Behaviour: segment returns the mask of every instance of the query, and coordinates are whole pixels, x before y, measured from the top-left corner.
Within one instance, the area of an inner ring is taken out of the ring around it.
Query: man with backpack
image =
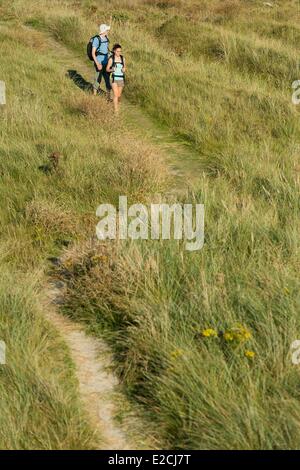
[[[97,95],[100,85],[103,76],[105,83],[107,93],[107,97],[110,102],[111,100],[111,91],[110,74],[106,70],[109,57],[110,53],[109,48],[109,42],[108,33],[111,27],[105,24],[101,24],[99,30],[99,34],[91,38],[89,43],[87,47],[87,52],[89,59],[93,61],[96,73],[93,88],[94,95]]]

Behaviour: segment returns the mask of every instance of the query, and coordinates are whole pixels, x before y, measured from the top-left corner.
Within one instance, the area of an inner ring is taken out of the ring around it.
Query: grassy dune
[[[0,443],[1,449],[87,449],[93,447],[95,442],[94,436],[82,412],[77,390],[78,385],[74,377],[74,370],[66,347],[52,327],[46,323],[40,306],[37,301],[38,297],[37,280],[35,276],[21,276],[15,272],[1,272],[0,308],[1,334],[1,339],[6,341],[6,365],[0,367],[0,391],[1,395],[0,406]]]
[[[1,210],[3,262],[7,269],[27,272],[44,267],[47,256],[61,252],[65,237],[75,243],[65,251],[63,266],[52,274],[68,284],[63,312],[84,322],[94,334],[104,335],[114,351],[116,368],[125,385],[129,397],[143,405],[145,416],[157,425],[157,434],[163,447],[186,449],[299,449],[300,430],[299,371],[290,361],[290,343],[300,335],[299,306],[299,113],[291,101],[291,82],[299,78],[298,35],[299,8],[296,1],[283,1],[270,8],[257,1],[118,1],[53,2],[49,12],[46,1],[24,3],[18,0],[13,5],[5,1],[0,2],[3,13],[0,31],[4,51],[17,31],[19,69],[12,68],[10,59],[2,55],[0,73],[9,77],[9,106],[1,116],[1,194],[9,203]],[[108,22],[111,14],[113,18],[113,39],[123,43],[129,67],[126,97],[191,146],[196,190],[185,197],[205,204],[206,243],[199,253],[189,253],[177,242],[97,245],[85,241],[94,228],[94,210],[101,201],[115,203],[119,194],[128,194],[132,202],[151,201],[154,193],[165,189],[166,169],[155,147],[129,133],[126,118],[114,122],[105,104],[101,104],[105,119],[94,112],[95,106],[92,98],[79,91],[65,75],[68,66],[84,53],[85,43],[101,20]],[[229,333],[238,322],[252,336],[246,342],[238,341],[235,347],[223,337],[203,337],[202,331],[209,328]],[[61,171],[48,177],[36,169],[54,148],[66,156]],[[254,359],[245,357],[245,349],[255,351]],[[61,45],[65,57],[59,57],[57,43]],[[51,370],[49,375],[55,383],[59,377]],[[16,446],[8,437],[6,446]],[[66,357],[64,368],[71,373]],[[97,135],[91,130],[97,122]]]
[[[0,339],[7,343],[7,365],[0,366],[1,412],[0,448],[9,449],[63,449],[94,448],[96,439],[88,424],[78,396],[78,388],[69,354],[58,335],[45,319],[41,288],[45,281],[45,274],[50,269],[49,257],[59,255],[65,245],[94,234],[96,222],[95,211],[99,203],[116,200],[120,192],[141,199],[164,184],[165,169],[154,149],[139,142],[120,123],[115,122],[110,109],[100,99],[95,101],[77,88],[66,74],[67,52],[63,59],[58,56],[59,47],[43,34],[23,26],[22,12],[15,14],[11,2],[1,2],[0,47],[1,51],[0,76],[5,80],[7,89],[7,106],[0,109],[0,150],[1,236],[0,251],[2,276],[0,298]],[[56,151],[62,155],[57,171],[52,168],[49,155]],[[15,57],[18,67],[14,66],[7,52],[11,46],[15,42]],[[112,131],[122,135],[122,142],[112,141]],[[139,167],[140,150],[144,153],[143,166]],[[20,5],[28,12],[29,6],[20,1]],[[70,65],[75,66],[69,53]],[[154,157],[157,165],[151,163]]]

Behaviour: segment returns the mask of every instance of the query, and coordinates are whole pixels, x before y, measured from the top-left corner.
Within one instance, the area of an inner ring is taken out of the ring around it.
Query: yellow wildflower
[[[234,341],[237,343],[242,343],[249,340],[252,336],[250,331],[244,326],[240,324],[237,324],[233,327],[228,329],[224,334],[224,339],[227,341]]]
[[[227,341],[233,341],[234,339],[234,335],[230,332],[228,331],[224,333],[224,339]]]
[[[184,353],[184,351],[183,350],[178,348],[171,352],[171,357],[175,359],[177,359],[177,358],[182,356]]]
[[[245,356],[248,358],[253,359],[255,357],[256,353],[254,351],[246,350],[245,352]]]
[[[247,340],[251,338],[251,333],[249,331],[245,331],[244,335],[244,339]]]
[[[217,337],[218,335],[217,331],[213,329],[209,328],[204,330],[201,333],[203,337]]]

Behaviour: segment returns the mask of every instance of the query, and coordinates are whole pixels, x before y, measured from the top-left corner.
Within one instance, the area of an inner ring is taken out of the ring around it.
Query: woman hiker
[[[110,74],[106,71],[108,61],[109,53],[109,44],[108,33],[111,27],[105,24],[101,24],[99,30],[99,36],[95,36],[92,43],[92,55],[96,72],[93,88],[94,95],[96,95],[99,89],[101,81],[103,76],[105,82],[107,94],[107,100],[112,101],[110,96],[112,87],[110,81]]]
[[[113,99],[115,112],[118,113],[119,109],[119,103],[120,103],[123,90],[125,83],[125,75],[126,69],[125,60],[122,54],[122,49],[120,44],[115,44],[113,48],[113,55],[109,58],[106,70],[108,74],[112,73],[112,79]]]

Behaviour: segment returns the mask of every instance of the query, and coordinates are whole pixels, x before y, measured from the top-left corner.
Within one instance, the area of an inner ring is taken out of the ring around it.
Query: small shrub
[[[44,200],[34,199],[26,204],[25,213],[26,220],[37,229],[42,229],[44,234],[74,234],[77,227],[77,218],[69,211],[63,209],[54,202]]]

